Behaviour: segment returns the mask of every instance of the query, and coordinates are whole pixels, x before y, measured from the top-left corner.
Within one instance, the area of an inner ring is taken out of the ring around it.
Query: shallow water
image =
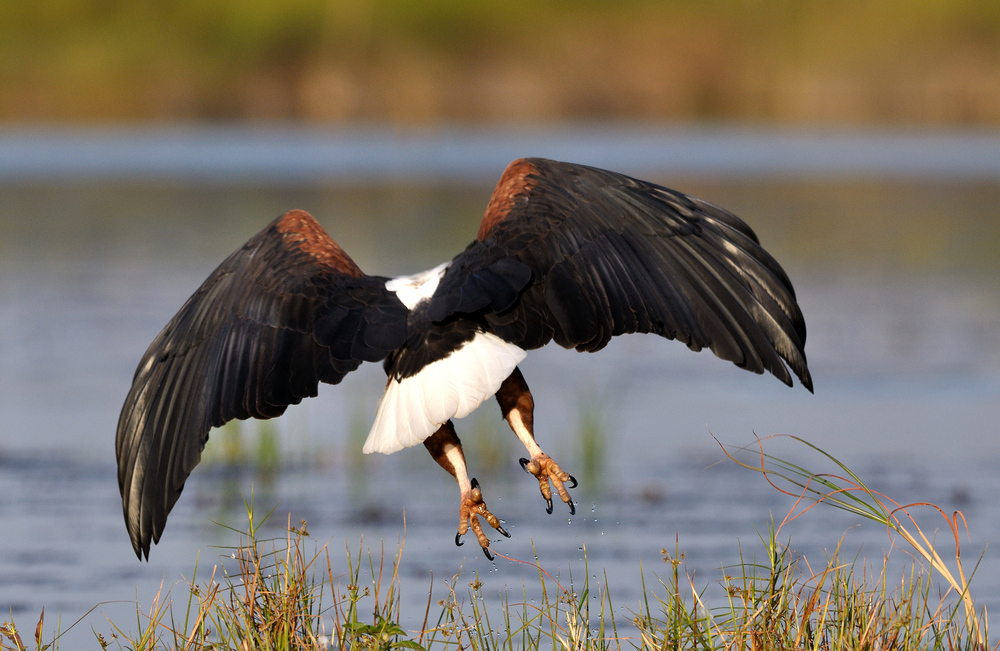
[[[1000,556],[987,544],[1000,538],[997,508],[1000,398],[1000,181],[762,178],[662,174],[650,177],[726,206],[747,220],[792,277],[809,327],[807,351],[816,386],[815,396],[654,337],[622,337],[598,355],[582,355],[551,347],[532,353],[521,366],[536,398],[536,427],[540,442],[581,480],[576,518],[560,506],[548,517],[534,482],[516,465],[521,453],[492,402],[458,424],[472,471],[514,538],[497,542],[496,551],[526,561],[536,549],[541,565],[554,576],[582,578],[585,548],[591,575],[606,569],[616,609],[638,610],[639,559],[650,572],[664,571],[658,550],[678,542],[698,585],[715,584],[741,551],[763,555],[758,535],[793,506],[757,475],[726,460],[714,438],[737,445],[777,433],[801,436],[844,461],[874,488],[902,503],[925,501],[963,511],[970,525],[965,558],[983,557],[971,590],[981,606],[1000,607]],[[134,179],[10,182],[0,187],[0,609],[26,629],[44,605],[48,623],[59,614],[63,628],[101,603],[67,638],[64,648],[96,647],[89,628],[110,633],[106,617],[127,627],[133,623],[136,599],[146,608],[159,588],[191,576],[197,556],[202,576],[238,538],[218,524],[244,526],[243,498],[252,492],[259,511],[277,505],[271,531],[306,518],[314,540],[330,543],[335,557],[342,545],[392,549],[406,534],[402,583],[412,627],[419,625],[433,572],[436,599],[443,597],[443,581],[461,571],[460,588],[479,571],[487,594],[537,580],[537,571],[503,560],[489,564],[473,543],[453,547],[456,491],[453,482],[419,447],[383,458],[358,453],[385,377],[371,364],[274,421],[280,451],[276,473],[225,459],[240,440],[248,460],[267,431],[254,424],[214,435],[148,564],[135,561],[122,521],[113,460],[114,427],[136,363],[153,336],[219,261],[277,214],[295,206],[311,211],[366,272],[390,275],[424,270],[453,255],[472,238],[492,185],[490,178],[457,184],[194,183]],[[883,528],[829,509],[816,509],[781,529],[794,550],[816,563],[843,538],[844,557],[860,554],[877,565],[890,543]],[[597,464],[582,458],[578,433],[585,416],[601,422]],[[765,444],[793,459],[808,459],[800,448],[772,439]],[[926,526],[941,530],[943,522],[927,516]]]

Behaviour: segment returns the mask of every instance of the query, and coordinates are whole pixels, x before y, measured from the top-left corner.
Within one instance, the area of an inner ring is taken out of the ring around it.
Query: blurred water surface
[[[904,170],[956,157],[946,140],[927,139],[903,159],[896,174],[828,172],[800,174],[749,165],[737,175],[694,167],[616,166],[728,207],[749,222],[792,278],[810,330],[806,348],[816,387],[815,396],[655,337],[622,337],[596,356],[551,347],[532,353],[521,366],[536,398],[536,429],[540,442],[581,479],[576,518],[559,508],[547,517],[535,483],[516,465],[521,452],[492,402],[458,424],[473,475],[483,483],[488,503],[513,535],[495,548],[511,557],[538,560],[553,575],[583,579],[583,553],[623,613],[639,609],[639,559],[650,573],[661,570],[659,550],[678,541],[699,586],[714,584],[742,552],[762,554],[757,534],[792,506],[759,476],[726,460],[714,439],[741,445],[771,434],[797,434],[840,458],[878,489],[902,503],[926,501],[965,512],[971,536],[962,549],[970,560],[986,549],[972,588],[979,604],[1000,607],[1000,558],[990,543],[1000,538],[997,466],[1000,456],[1000,174],[906,174]],[[443,597],[443,580],[461,571],[460,587],[479,570],[487,595],[537,581],[537,571],[504,560],[489,563],[473,544],[453,547],[458,495],[453,482],[419,447],[386,457],[359,454],[385,377],[377,364],[362,368],[266,427],[250,423],[214,435],[148,564],[135,561],[122,521],[113,457],[115,424],[136,364],[149,342],[216,264],[274,217],[292,207],[309,210],[366,272],[388,275],[421,271],[449,258],[470,242],[504,160],[449,182],[432,173],[413,181],[373,173],[367,180],[314,174],[217,178],[162,174],[11,174],[0,178],[0,594],[0,610],[27,628],[44,605],[48,623],[59,613],[64,628],[100,602],[93,614],[69,634],[67,647],[95,647],[89,628],[109,633],[106,617],[127,627],[138,601],[146,608],[158,589],[190,576],[199,556],[203,575],[238,538],[216,523],[243,526],[243,498],[251,493],[265,511],[276,505],[272,531],[305,518],[319,543],[392,549],[405,534],[403,593],[413,628],[420,624],[432,572],[436,599]],[[880,526],[819,508],[787,526],[781,533],[815,565],[844,537],[844,549],[878,565],[890,542]],[[774,441],[775,450],[800,460],[803,451]],[[580,154],[599,165],[606,148]],[[258,453],[274,433],[278,452]],[[497,155],[484,136],[484,160]],[[735,158],[748,141],[730,144]]]

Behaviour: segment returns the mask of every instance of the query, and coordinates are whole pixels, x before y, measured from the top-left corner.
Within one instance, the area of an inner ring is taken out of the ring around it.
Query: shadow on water
[[[581,545],[587,546],[590,568],[608,568],[613,598],[627,608],[633,601],[639,559],[654,559],[679,536],[689,564],[707,583],[789,505],[753,475],[726,464],[711,434],[733,444],[780,432],[802,436],[846,461],[876,488],[904,501],[928,501],[966,512],[973,550],[1000,536],[996,459],[1000,459],[996,404],[1000,404],[1000,230],[998,181],[831,179],[668,177],[652,178],[730,208],[748,221],[792,277],[810,329],[807,350],[817,389],[815,396],[650,337],[621,337],[596,357],[550,348],[532,353],[521,366],[535,397],[537,438],[580,482],[577,517],[560,510],[548,517],[536,483],[516,463],[523,452],[492,401],[457,424],[472,472],[513,538],[495,543],[501,553],[528,560],[536,549],[544,566],[560,573],[582,566]],[[214,522],[240,527],[249,494],[265,511],[276,505],[273,527],[305,519],[318,540],[399,540],[406,520],[407,595],[425,602],[428,578],[475,571],[500,587],[523,578],[507,561],[489,564],[473,546],[453,547],[458,495],[453,481],[419,447],[386,457],[360,454],[385,377],[379,365],[368,365],[273,421],[231,424],[214,433],[148,564],[136,563],[123,528],[112,450],[117,416],[138,359],[157,332],[218,262],[276,215],[294,206],[310,210],[365,271],[387,275],[420,271],[454,255],[472,239],[494,180],[485,179],[464,184],[222,184],[154,181],[19,183],[0,186],[0,432],[0,613],[62,612],[66,623],[100,602],[121,601],[99,610],[113,621],[133,618],[135,598],[147,603],[160,584],[188,575],[197,556],[210,566],[233,538]],[[795,549],[817,557],[840,540],[877,557],[886,546],[884,532],[837,514],[788,529]],[[1000,606],[1000,563],[989,549],[972,584],[983,605]]]

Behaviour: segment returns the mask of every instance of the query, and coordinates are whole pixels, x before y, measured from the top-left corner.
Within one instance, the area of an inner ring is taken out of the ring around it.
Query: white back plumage
[[[432,269],[413,275],[393,278],[385,283],[386,289],[395,293],[399,299],[408,309],[413,310],[419,303],[432,297],[451,262],[447,261]]]

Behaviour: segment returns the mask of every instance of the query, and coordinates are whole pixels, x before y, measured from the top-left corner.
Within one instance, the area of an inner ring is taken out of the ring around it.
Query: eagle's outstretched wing
[[[337,383],[364,361],[379,361],[405,341],[407,309],[385,286],[385,278],[366,276],[307,212],[291,211],[275,220],[228,258],[207,279],[153,341],[140,362],[119,420],[116,442],[119,481],[126,523],[135,553],[148,557],[151,541],[158,542],[167,517],[193,468],[199,461],[210,430],[233,419],[272,418],[282,414],[287,406],[317,394],[318,382]]]
[[[813,389],[804,351],[806,328],[790,282],[781,267],[760,245],[754,232],[741,220],[722,208],[661,186],[587,166],[537,159],[522,159],[511,163],[500,180],[482,220],[477,240],[453,260],[429,307],[431,319],[442,321],[454,314],[480,314],[499,337],[526,350],[537,348],[552,340],[564,347],[593,352],[606,346],[612,336],[628,333],[652,333],[684,342],[691,350],[711,349],[717,356],[759,374],[767,370],[790,386],[793,381],[785,362],[809,390]],[[511,293],[529,269],[531,279],[514,300]]]

